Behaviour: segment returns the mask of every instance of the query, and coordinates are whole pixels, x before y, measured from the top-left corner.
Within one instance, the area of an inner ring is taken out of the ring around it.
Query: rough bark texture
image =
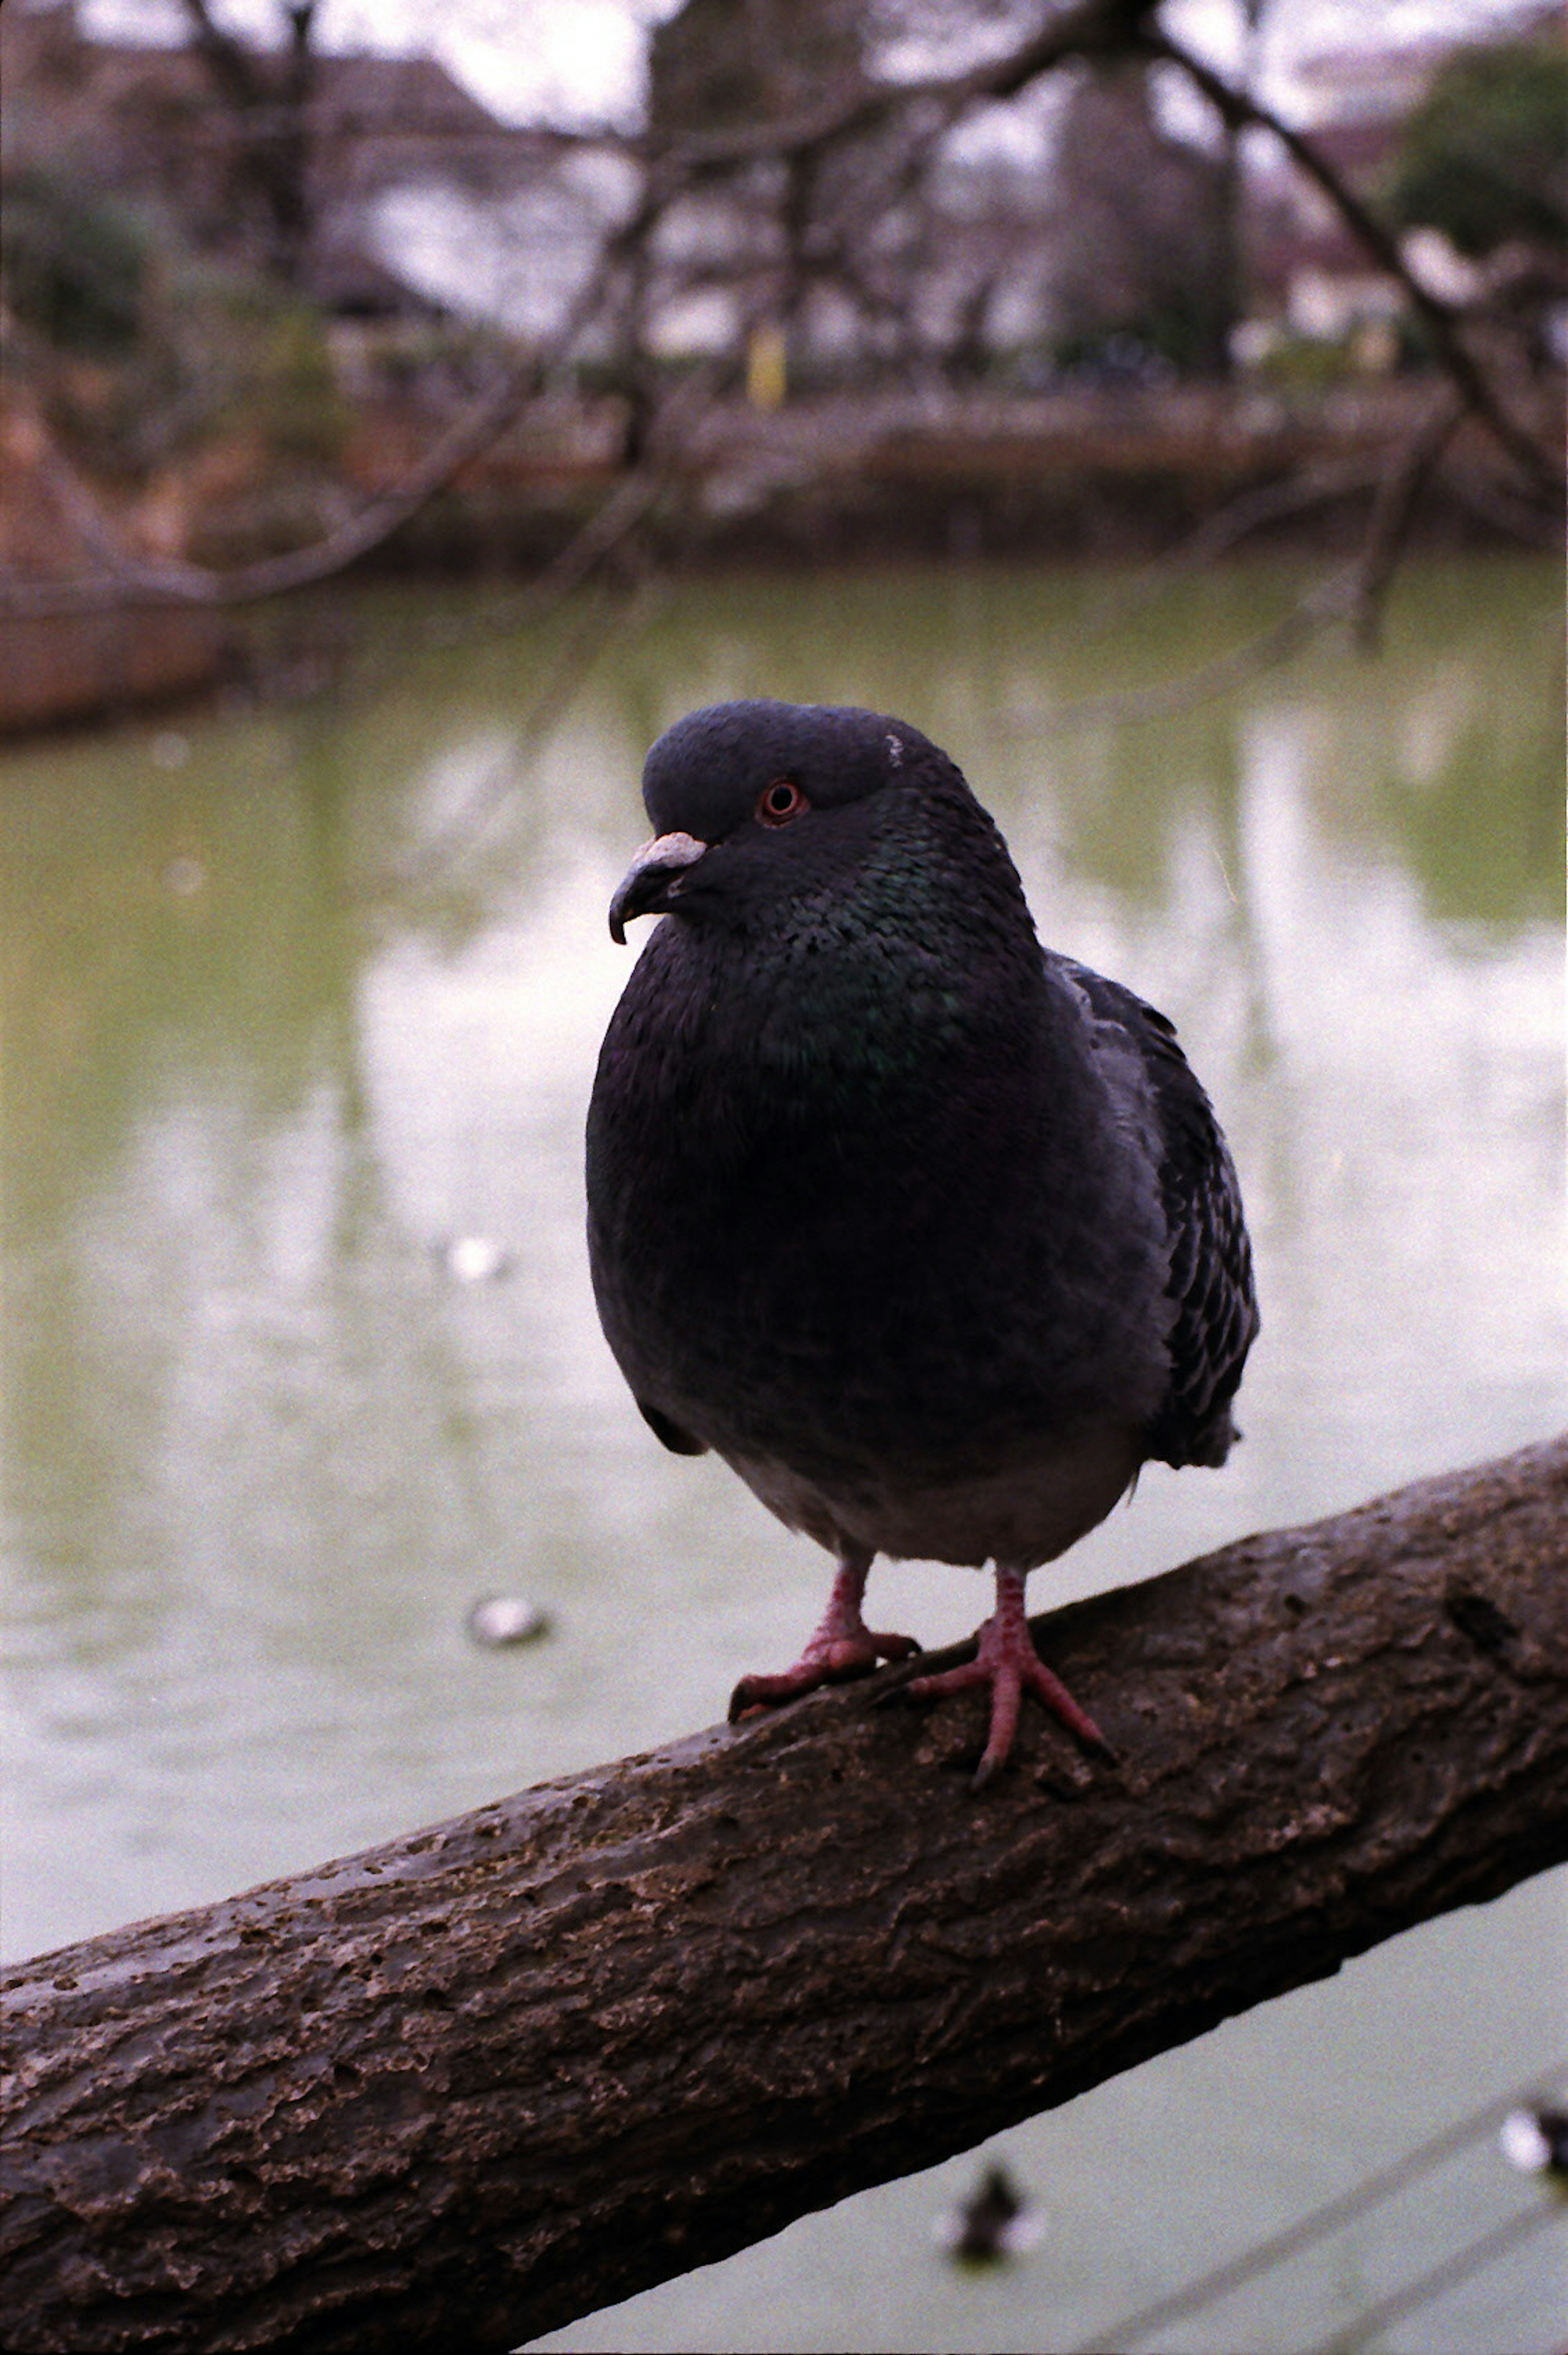
[[[1037,1623],[1046,1652],[1117,1747],[1117,1765],[1086,1760],[1039,1713],[1027,1714],[1013,1765],[980,1797],[968,1785],[985,1704],[875,1708],[901,1671],[496,1804],[461,1820],[214,1906],[91,1940],[12,1972],[5,2338],[11,2350],[497,2350],[772,2232],[803,2212],[966,2147],[1453,1905],[1487,1899],[1568,1853],[1568,1438],[1299,1529],[1271,1533]]]

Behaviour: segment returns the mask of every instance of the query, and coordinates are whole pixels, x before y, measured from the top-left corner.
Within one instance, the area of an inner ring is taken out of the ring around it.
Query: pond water
[[[954,751],[1008,835],[1046,938],[1125,980],[1172,1014],[1228,1127],[1247,1193],[1266,1322],[1241,1399],[1245,1441],[1223,1473],[1148,1471],[1133,1503],[1030,1590],[1035,1608],[1553,1433],[1568,1420],[1563,1213],[1561,613],[1556,570],[1538,561],[1445,559],[1406,570],[1376,660],[1325,645],[1187,710],[1152,715],[1093,700],[1182,677],[1285,611],[1301,579],[1288,564],[1221,570],[1140,605],[1114,577],[1060,570],[905,570],[684,583],[637,607],[547,727],[538,709],[579,613],[527,632],[470,593],[376,591],[335,617],[367,650],[348,688],[307,705],[187,716],[14,750],[4,760],[5,1518],[11,1619],[4,1940],[16,1955],[229,1891],[714,1721],[737,1675],[791,1658],[825,1597],[827,1560],[774,1525],[721,1465],[666,1455],[641,1424],[596,1330],[581,1241],[581,1129],[598,1038],[630,964],[605,930],[608,895],[645,828],[635,782],[645,743],[686,708],[741,692],[866,703],[910,718]],[[1088,2339],[1366,2176],[1568,2051],[1561,1873],[1438,1922],[1005,2137],[994,2146],[1042,2208],[1040,2245],[993,2275],[958,2274],[932,2243],[931,2217],[980,2171],[977,2156],[882,2189],[539,2343],[570,2348],[1057,2348]],[[1154,2340],[1161,2349],[1546,2350],[1567,2313],[1562,2227],[1539,2234],[1368,2336],[1358,2318],[1533,2197],[1483,2132],[1405,2193]],[[881,1566],[871,1599],[930,1644],[967,1634],[987,1604],[973,1572]],[[464,1633],[476,1597],[521,1593],[550,1614],[547,1640],[486,1652]]]

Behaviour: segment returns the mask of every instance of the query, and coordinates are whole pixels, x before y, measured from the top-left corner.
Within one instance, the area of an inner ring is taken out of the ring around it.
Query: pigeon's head
[[[921,732],[901,720],[856,709],[747,699],[699,709],[680,719],[655,742],[645,765],[642,792],[656,834],[639,851],[611,902],[612,936],[623,942],[626,922],[640,914],[671,912],[691,916],[739,911],[790,891],[813,877],[853,863],[857,842],[866,839],[866,805],[885,791],[937,770],[956,783],[956,771]]]

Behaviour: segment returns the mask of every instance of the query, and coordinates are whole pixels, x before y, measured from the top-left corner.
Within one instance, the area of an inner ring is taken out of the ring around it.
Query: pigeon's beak
[[[656,837],[641,847],[613,896],[609,911],[609,927],[613,941],[624,945],[625,922],[638,915],[667,911],[681,890],[681,874],[705,855],[710,845],[682,832],[675,832]]]

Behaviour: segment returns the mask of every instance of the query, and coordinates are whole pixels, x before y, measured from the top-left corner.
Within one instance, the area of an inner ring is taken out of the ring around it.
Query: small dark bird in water
[[[1033,2203],[1019,2191],[1002,2165],[991,2163],[970,2198],[938,2215],[933,2227],[933,2236],[956,2262],[967,2264],[990,2264],[1034,2247],[1041,2236],[1044,2223]]]
[[[794,1667],[737,1686],[731,1719],[919,1651],[913,1638],[866,1627],[861,1597],[875,1554],[995,1567],[996,1602],[974,1660],[907,1687],[920,1698],[987,1687],[991,1719],[978,1782],[1008,1757],[1024,1691],[1031,1691],[1087,1746],[1107,1749],[1098,1728],[1035,1653],[1025,1614],[1025,1578],[1104,1519],[1146,1461],[1220,1465],[1236,1436],[1230,1408],[1258,1321],[1237,1178],[1214,1116],[1167,1019],[1123,986],[1040,945],[1005,842],[951,759],[906,722],[857,709],[748,700],[690,713],[657,741],[644,769],[644,799],[654,827],[611,902],[613,936],[638,914],[664,913],[613,1014],[601,1054],[588,1124],[589,1241],[596,1299],[606,1337],[648,1424],[677,1454],[716,1450],[779,1518],[832,1551],[838,1568],[826,1617]]]

